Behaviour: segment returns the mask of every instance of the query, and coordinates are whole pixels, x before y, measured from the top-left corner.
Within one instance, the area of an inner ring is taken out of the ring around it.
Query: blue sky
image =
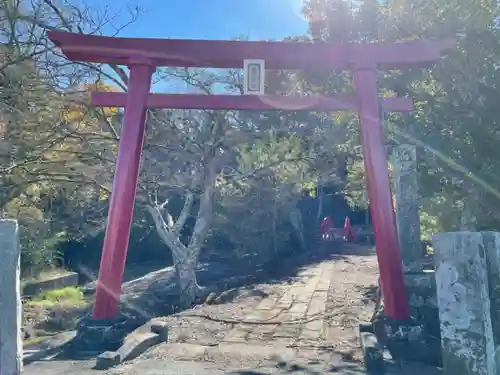
[[[280,40],[288,36],[301,35],[307,32],[308,26],[307,22],[301,15],[302,0],[113,0],[112,5],[107,6],[110,14],[117,14],[113,21],[114,25],[118,27],[127,23],[130,19],[130,7],[138,5],[141,9],[140,17],[121,31],[119,35],[129,37],[173,38],[194,39],[229,39],[242,36],[254,40]],[[153,83],[152,91],[183,92],[183,88],[175,87],[170,83],[164,81]],[[102,0],[81,0],[86,4],[96,9],[103,9]],[[105,35],[112,35],[116,28],[111,26],[103,31]]]
[[[120,33],[121,36],[140,37],[169,38],[206,39],[229,39],[235,36],[248,36],[251,40],[270,39],[279,39],[292,35],[304,34],[307,30],[307,23],[300,14],[302,0],[114,0],[109,7],[112,13],[121,11],[115,22],[118,26],[128,20],[127,6],[137,5],[143,10],[140,18]],[[82,0],[87,4],[98,7],[102,7],[102,0]]]
[[[115,15],[113,23],[116,27],[111,26],[102,32],[106,35],[113,35],[117,27],[125,25],[130,19],[130,7],[139,6],[141,10],[139,18],[121,31],[119,36],[130,37],[155,38],[206,39],[229,39],[242,36],[254,40],[280,40],[288,36],[301,35],[307,32],[308,24],[301,14],[302,0],[107,0],[106,8],[110,14]],[[152,91],[159,92],[185,92],[183,88],[176,87],[170,82],[161,81],[153,84]],[[85,4],[95,9],[103,9],[102,0],[80,0]]]

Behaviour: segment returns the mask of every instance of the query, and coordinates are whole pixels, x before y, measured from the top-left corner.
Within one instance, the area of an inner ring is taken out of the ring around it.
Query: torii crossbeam
[[[70,60],[127,65],[130,69],[128,93],[94,93],[91,100],[94,105],[110,107],[124,107],[125,111],[102,255],[93,314],[93,319],[108,319],[116,316],[129,238],[145,129],[146,108],[279,110],[358,111],[360,119],[360,131],[376,244],[386,314],[392,319],[407,319],[409,314],[407,302],[388,171],[387,155],[381,119],[381,102],[385,111],[411,111],[412,104],[409,98],[378,98],[376,73],[380,69],[397,69],[429,66],[438,60],[445,49],[451,47],[449,42],[423,41],[389,44],[339,44],[296,42],[261,42],[128,38],[105,37],[61,32],[49,32],[49,37]],[[267,69],[307,69],[352,70],[357,95],[353,97],[331,98],[322,97],[244,96],[219,95],[150,94],[151,77],[158,66],[225,68],[243,68],[245,59],[263,59]]]

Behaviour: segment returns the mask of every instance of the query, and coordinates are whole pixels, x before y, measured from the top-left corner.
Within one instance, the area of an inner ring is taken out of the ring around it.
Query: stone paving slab
[[[296,302],[296,303],[292,305],[290,309],[288,311],[289,316],[293,319],[297,319],[301,317],[306,313],[309,306],[310,305],[306,302]]]
[[[256,310],[269,310],[275,307],[279,299],[279,296],[273,295],[264,299],[257,305]]]
[[[225,336],[224,341],[229,342],[245,342],[252,329],[251,327],[247,326],[240,325],[232,330]]]
[[[249,321],[262,321],[279,323],[275,325],[271,324],[246,326],[240,325],[234,328],[225,338],[224,342],[235,342],[255,345],[260,341],[271,341],[275,344],[285,345],[292,345],[301,340],[316,340],[326,337],[327,323],[321,315],[326,313],[327,294],[330,284],[334,266],[332,261],[326,261],[300,271],[296,282],[286,287],[280,297],[271,295],[260,302],[256,309],[248,313],[244,320]]]
[[[326,304],[327,300],[327,292],[319,291],[314,291],[310,296],[309,304],[306,315],[308,317],[316,316],[319,314],[325,313]]]
[[[296,325],[281,325],[277,327],[273,333],[273,337],[276,338],[295,338],[299,335],[301,331],[301,327]]]
[[[246,321],[259,322],[263,322],[265,323],[274,321],[278,323],[278,322],[282,321],[282,314],[284,310],[279,308],[274,308],[269,310],[255,310],[249,313],[245,318]]]
[[[296,356],[296,350],[291,348],[264,345],[260,344],[233,344],[221,343],[218,349],[221,354],[228,354],[226,355],[245,353],[246,356],[252,357],[256,357],[260,359],[267,359],[280,358],[283,360],[288,361],[293,360]]]
[[[245,319],[269,316],[265,314],[255,314],[259,309],[278,314],[272,321],[277,325],[255,325],[249,328],[251,332],[238,342],[239,346],[250,345],[255,346],[264,345],[275,347],[297,348],[296,356],[302,355],[306,357],[329,362],[326,358],[336,353],[356,353],[359,349],[356,326],[372,308],[363,296],[366,288],[375,284],[378,274],[374,256],[359,256],[353,255],[321,262],[300,271],[294,283],[284,286],[279,295],[271,295],[260,302],[256,310],[248,312]],[[229,337],[239,332],[239,328],[235,327]],[[322,353],[319,357],[314,354],[315,350]],[[361,357],[355,354],[355,358]]]

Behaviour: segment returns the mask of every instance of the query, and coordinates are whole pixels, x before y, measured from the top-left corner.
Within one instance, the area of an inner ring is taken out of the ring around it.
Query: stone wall
[[[500,233],[492,232],[470,232],[441,233],[433,238],[433,244],[435,251],[437,303],[438,301],[441,332],[443,371],[445,375],[498,375],[500,368],[500,315],[498,311],[500,304],[500,292],[499,288],[500,274]]]
[[[78,286],[79,281],[79,277],[78,273],[71,272],[66,274],[52,277],[52,278],[40,281],[33,281],[28,283],[22,288],[22,292],[23,296],[34,296],[42,292],[50,290],[59,289],[66,287],[74,286]]]
[[[412,319],[410,323],[419,328],[419,338],[412,341],[417,345],[411,346],[412,340],[406,340],[404,345],[398,344],[396,340],[387,344],[403,347],[401,358],[441,364],[445,375],[496,375],[500,373],[500,233],[492,232],[475,232],[474,221],[465,214],[460,232],[438,234],[432,240],[434,251],[434,269],[425,269],[425,254],[420,237],[420,230],[418,210],[419,205],[416,150],[414,146],[402,145],[395,148],[393,155],[393,189],[399,240],[409,307]]]

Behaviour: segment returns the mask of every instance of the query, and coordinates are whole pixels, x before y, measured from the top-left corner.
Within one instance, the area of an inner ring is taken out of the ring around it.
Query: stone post
[[[433,242],[436,271],[436,282],[441,332],[441,343],[444,374],[449,375],[496,375],[497,371],[491,315],[486,256],[482,235],[475,232],[456,232],[439,234],[433,238]]]
[[[484,246],[486,253],[487,267],[489,287],[489,295],[491,315],[491,319],[495,348],[499,348],[500,342],[500,233],[496,232],[482,232]],[[500,354],[497,349],[495,354],[495,358],[497,365],[497,369],[500,369]]]
[[[0,375],[20,375],[22,372],[22,359],[23,353],[21,333],[22,319],[22,309],[20,291],[20,257],[19,234],[19,228],[16,220],[0,220],[0,297],[0,304],[1,308],[0,317]]]
[[[420,272],[423,270],[422,253],[422,247],[420,233],[418,183],[418,175],[417,166],[416,147],[409,145],[400,145],[394,148],[392,156],[393,171],[392,172],[393,192],[395,196],[395,206],[398,235],[401,251],[404,272]]]

